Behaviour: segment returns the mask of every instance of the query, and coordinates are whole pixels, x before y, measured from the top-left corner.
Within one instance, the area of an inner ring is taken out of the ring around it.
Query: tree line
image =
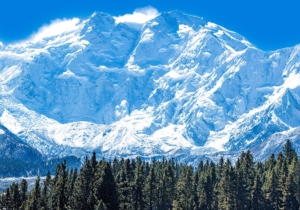
[[[55,175],[51,176],[49,172],[43,182],[38,176],[34,186],[30,191],[24,178],[21,183],[13,183],[0,195],[0,209],[46,210],[50,209],[67,210],[98,210],[102,209],[115,210],[119,209],[150,210],[167,210],[171,209],[194,210],[200,209],[207,210],[219,209],[230,210],[247,209],[252,210],[284,209],[295,210],[300,208],[300,164],[296,152],[293,148],[290,141],[287,141],[282,151],[277,155],[272,154],[265,162],[254,162],[253,157],[250,151],[242,152],[236,162],[232,164],[229,159],[225,160],[221,157],[218,163],[208,161],[199,163],[198,167],[194,169],[191,165],[177,163],[174,159],[143,161],[139,157],[135,159],[115,159],[110,162],[103,160],[98,161],[94,152],[90,159],[86,157],[80,170],[67,168],[66,161],[57,165]]]

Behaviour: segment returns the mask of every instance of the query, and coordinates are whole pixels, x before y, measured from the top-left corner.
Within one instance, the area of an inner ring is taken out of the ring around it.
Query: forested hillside
[[[159,161],[154,159],[149,162],[137,158],[132,160],[116,159],[110,162],[103,160],[97,161],[95,152],[90,158],[85,158],[84,164],[79,171],[73,169],[69,170],[65,161],[57,166],[54,177],[49,174],[42,184],[39,176],[34,187],[30,192],[25,179],[20,183],[14,183],[1,194],[1,209],[28,209],[32,210],[51,209],[71,210],[128,209],[167,209],[182,209],[186,210],[195,209],[251,209],[255,210],[266,209],[298,209],[300,205],[300,163],[290,141],[287,141],[282,151],[276,157],[272,154],[266,162],[255,162],[250,151],[241,153],[238,159],[234,164],[221,158],[218,163],[210,162],[200,162],[197,168],[182,164],[178,164],[174,159],[163,159]]]

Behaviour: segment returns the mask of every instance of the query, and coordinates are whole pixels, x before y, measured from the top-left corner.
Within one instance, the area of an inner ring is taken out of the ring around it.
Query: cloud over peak
[[[72,19],[57,19],[48,24],[43,25],[38,31],[30,36],[29,40],[32,41],[38,41],[48,37],[50,37],[65,33],[76,30],[80,21],[78,18],[74,18]]]
[[[159,14],[158,10],[150,6],[142,8],[140,8],[136,9],[132,14],[127,14],[120,16],[114,17],[117,23],[122,22],[128,22],[137,23],[141,24],[146,22],[158,16]]]

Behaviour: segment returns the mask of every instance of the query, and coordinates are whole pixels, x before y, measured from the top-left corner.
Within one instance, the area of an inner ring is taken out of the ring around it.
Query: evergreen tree
[[[21,202],[20,195],[19,187],[18,183],[12,183],[12,186],[11,184],[10,188],[12,199],[12,205],[13,209],[17,209],[21,206]]]
[[[55,185],[53,186],[52,197],[52,209],[63,210],[67,209],[67,200],[66,187],[68,176],[68,171],[66,165],[66,161],[64,161],[64,162],[60,164],[60,170],[58,170],[58,176]]]
[[[41,201],[40,205],[42,209],[47,210],[45,209],[50,209],[49,206],[48,201],[50,193],[51,177],[49,170],[46,177],[46,178],[44,182],[43,189],[42,187]]]
[[[193,197],[194,195],[192,183],[192,176],[193,172],[191,167],[185,167],[184,166],[183,171],[176,185],[176,195],[174,200],[173,201],[173,207],[175,210],[180,209],[189,210],[193,210],[195,207],[194,199]]]
[[[225,163],[220,182],[218,184],[218,209],[227,210],[236,209],[237,207],[237,192],[236,185],[235,180],[236,182],[236,176],[235,171],[231,164],[229,160]]]
[[[270,171],[274,168],[276,164],[275,155],[273,154],[272,153],[270,157],[265,163],[265,171]]]
[[[145,180],[144,173],[144,168],[142,164],[142,162],[140,158],[137,158],[136,164],[136,168],[134,170],[133,190],[133,195],[134,209],[136,210],[140,210],[144,209],[143,190]]]
[[[11,191],[9,187],[8,189],[7,187],[6,192],[4,196],[3,203],[4,209],[11,209],[12,207]]]
[[[157,202],[157,196],[156,198],[157,192],[156,193],[157,187],[157,183],[155,171],[153,166],[151,166],[149,172],[149,173],[146,179],[144,191],[144,200],[146,207],[146,209],[152,210],[156,208],[155,207]]]
[[[217,179],[220,180],[221,178],[224,166],[224,159],[225,158],[221,157],[217,165],[216,176],[217,174]]]
[[[133,172],[130,164],[130,160],[128,159],[126,159],[120,170],[120,171],[117,176],[117,183],[119,198],[119,208],[122,209],[132,209],[134,208],[133,204],[132,181],[133,183]]]
[[[254,181],[254,183],[251,194],[251,209],[256,210],[263,210],[265,209],[265,205],[263,193],[262,188],[262,182],[261,182],[259,174],[256,174]]]
[[[85,157],[85,160],[83,165],[78,175],[74,184],[73,194],[69,203],[71,209],[84,210],[89,210],[93,208],[94,207],[91,207],[89,198],[91,197],[92,188],[91,184],[92,174],[92,169],[91,164],[87,157]]]
[[[27,197],[28,184],[26,180],[27,179],[22,179],[21,183],[20,184],[20,201],[21,205],[20,209],[25,209],[25,208]]]
[[[68,176],[68,180],[67,183],[66,188],[67,206],[69,207],[74,205],[70,204],[72,203],[71,198],[72,197],[75,183],[78,173],[78,171],[76,167],[74,170],[72,168]]]
[[[175,179],[174,174],[172,168],[170,164],[167,164],[162,170],[162,175],[161,179],[157,180],[159,181],[158,186],[159,194],[158,201],[159,209],[171,209],[174,196],[175,183]],[[190,184],[191,184],[192,187],[192,181]]]
[[[25,209],[28,210],[40,210],[40,201],[41,195],[40,180],[40,176],[38,176],[37,180],[36,180],[34,188],[30,195],[29,199],[27,200],[27,204]]]
[[[208,189],[207,193],[208,201],[208,209],[217,209],[218,203],[217,198],[216,200],[217,190],[214,188],[216,188],[218,180],[216,167],[214,163],[212,162],[210,162],[210,164],[208,172],[209,179],[207,180],[208,182]]]
[[[198,188],[199,186],[199,177],[201,177],[201,173],[197,170],[193,175],[193,191],[195,192],[194,195],[194,201],[193,201],[195,204],[196,209],[198,209],[199,205],[199,196],[198,198],[199,192]]]
[[[296,210],[300,207],[299,206],[295,195],[296,191],[297,190],[293,180],[293,176],[290,174],[288,174],[288,176],[286,180],[286,182],[284,186],[282,194],[283,194],[282,201],[281,205],[283,210]]]
[[[117,210],[118,208],[118,200],[117,189],[116,185],[112,171],[110,164],[104,161],[100,161],[96,170],[95,175],[95,180],[93,188],[94,196],[96,200],[97,201],[101,200],[102,203],[109,209],[113,210]],[[99,207],[100,203],[98,203]]]
[[[118,173],[119,172],[121,167],[123,163],[120,162],[122,161],[120,161],[116,158],[114,158],[112,165],[112,170],[114,177],[116,177]]]
[[[236,173],[237,177],[236,181],[237,197],[237,206],[244,209],[250,209],[251,207],[251,192],[253,185],[255,173],[253,158],[249,150],[245,153],[243,151],[238,160],[236,166]]]
[[[265,193],[266,205],[266,209],[275,210],[279,209],[280,207],[280,198],[278,190],[278,180],[274,169],[272,169],[269,173],[266,178],[266,181],[263,187],[264,195]]]
[[[208,196],[210,178],[208,174],[202,172],[200,175],[198,184],[197,189],[197,195],[198,199],[197,204],[198,202],[198,208],[205,210],[210,208],[208,208],[209,198],[209,194]]]
[[[144,160],[143,165],[145,166],[145,170],[143,171],[145,171],[144,175],[146,178],[149,174],[150,168],[149,162],[145,162]]]
[[[288,165],[291,164],[292,160],[295,158],[297,158],[297,154],[295,150],[294,150],[290,141],[291,140],[287,140],[287,141],[284,146],[283,150],[283,154],[286,160]]]
[[[94,152],[93,151],[90,162],[92,170],[93,175],[94,174],[97,168],[98,161],[97,161],[96,157],[96,153]]]
[[[300,205],[300,164],[297,158],[294,158],[290,166],[289,167],[289,173],[292,177],[294,182],[294,193],[297,200],[298,205]]]
[[[215,203],[216,199],[214,198],[215,194],[214,190],[214,186],[216,182],[216,178],[215,167],[213,163],[211,163],[208,170],[205,172],[200,173],[198,185],[196,189],[197,191],[196,196],[198,197],[198,201],[196,203],[198,204],[198,208],[203,209],[213,209],[217,207],[217,204]]]

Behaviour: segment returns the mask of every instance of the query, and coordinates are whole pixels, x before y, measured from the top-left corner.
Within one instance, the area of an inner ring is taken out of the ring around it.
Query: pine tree
[[[237,206],[244,209],[250,209],[251,207],[251,200],[250,202],[251,194],[251,190],[252,190],[255,173],[253,158],[249,150],[245,153],[243,151],[239,158],[236,165],[236,173],[237,177],[236,181],[237,197]]]
[[[201,171],[200,173],[197,169],[193,175],[193,185],[194,197],[194,201],[196,209],[198,209],[199,205],[199,188],[198,190],[199,186],[199,177],[201,177]]]
[[[265,195],[266,203],[266,209],[275,210],[279,209],[280,205],[280,198],[278,190],[278,180],[275,171],[275,169],[272,169],[268,174],[266,178],[266,182],[264,183],[263,190]]]
[[[3,203],[4,205],[4,209],[11,209],[12,207],[12,205],[11,192],[10,188],[7,188],[5,194]]]
[[[160,180],[159,178],[158,189],[160,191],[158,200],[160,209],[171,209],[172,207],[172,203],[174,198],[175,180],[174,174],[172,168],[170,164],[167,164],[162,170],[162,177]],[[191,184],[192,187],[192,181],[190,184]]]
[[[295,189],[294,194],[297,200],[297,202],[300,206],[300,164],[297,158],[294,158],[290,166],[289,167],[289,175],[290,173],[293,179],[294,183],[294,185]]]
[[[107,208],[113,210],[117,210],[118,208],[118,200],[117,189],[116,185],[112,171],[110,164],[104,161],[100,161],[100,162],[97,167],[95,174],[95,178],[94,187],[93,185],[94,190],[93,190],[96,201],[100,201],[104,203]]]
[[[156,193],[157,187],[157,183],[156,176],[153,165],[150,168],[149,173],[146,179],[144,190],[144,200],[146,207],[146,209],[152,210],[155,209],[155,208],[157,201],[157,196],[156,198],[157,191]]]
[[[41,201],[40,205],[42,209],[47,210],[45,209],[50,209],[49,206],[48,201],[50,193],[51,177],[49,170],[46,177],[46,178],[44,182],[44,183],[41,196]]]
[[[133,197],[132,188],[133,176],[133,172],[130,164],[130,160],[128,159],[126,159],[120,170],[120,171],[117,176],[117,183],[119,199],[119,208],[122,209],[133,209]]]
[[[275,155],[273,154],[272,153],[270,157],[265,163],[265,171],[270,171],[274,168],[276,164]]]
[[[285,210],[297,210],[299,207],[295,194],[297,189],[296,188],[295,184],[293,180],[293,176],[290,174],[288,174],[288,176],[286,180],[286,182],[283,188],[282,195],[283,193],[282,202],[282,209]]]
[[[69,207],[74,205],[70,204],[72,203],[71,196],[72,198],[75,183],[78,173],[78,171],[76,167],[75,169],[71,169],[71,170],[68,176],[68,180],[67,182],[66,189],[67,205]]]
[[[40,176],[38,176],[37,180],[36,180],[34,188],[30,195],[29,199],[27,200],[27,204],[25,209],[28,210],[40,210],[40,201],[41,195],[40,180]]]
[[[208,196],[210,178],[209,175],[203,172],[200,175],[198,184],[197,189],[197,193],[198,201],[197,201],[199,209],[204,209],[202,210],[210,209],[208,208],[209,198],[209,194]]]
[[[134,170],[133,190],[133,195],[134,209],[136,210],[140,210],[144,209],[143,193],[143,189],[145,180],[144,173],[144,168],[142,164],[142,162],[140,158],[137,158],[136,164],[136,168]]]
[[[220,180],[221,178],[224,166],[224,159],[225,158],[221,157],[217,165],[216,176],[217,174],[217,179]]]
[[[120,161],[116,158],[114,158],[112,165],[112,170],[114,177],[116,177],[123,163],[120,162],[122,161]]]
[[[18,183],[12,183],[12,186],[11,184],[10,188],[12,199],[12,205],[13,209],[18,209],[21,205],[20,194],[19,187]]]
[[[27,197],[28,184],[26,180],[27,179],[22,179],[21,183],[20,184],[20,201],[21,205],[20,209],[25,209],[25,208]]]
[[[260,179],[259,174],[256,174],[254,181],[254,184],[252,188],[251,197],[251,209],[256,210],[263,210],[265,209],[265,205],[263,193],[262,188],[262,183]]]
[[[208,201],[207,207],[208,205],[208,209],[217,209],[218,203],[217,199],[216,198],[217,193],[215,188],[217,185],[218,180],[216,168],[215,164],[212,162],[210,162],[210,167],[209,165],[208,173],[209,179],[207,180],[208,182],[208,189],[207,193]]]
[[[149,174],[150,168],[150,166],[149,162],[144,161],[143,164],[145,166],[145,170],[143,171],[145,171],[144,175],[146,178]]]
[[[90,161],[86,156],[85,160],[83,165],[78,175],[74,184],[74,187],[72,196],[69,203],[71,209],[84,210],[88,210],[92,209],[89,202],[89,198],[91,197],[92,188],[90,180],[93,178],[92,175],[92,169]]]
[[[297,154],[295,150],[294,150],[290,141],[291,140],[287,140],[287,141],[284,146],[283,150],[283,154],[286,160],[288,165],[291,164],[292,160],[295,158],[297,158]]]
[[[237,209],[237,198],[236,179],[236,174],[234,169],[231,165],[230,161],[228,159],[227,162],[226,162],[222,173],[220,182],[218,184],[218,209],[225,210]]]
[[[60,170],[58,170],[59,172],[58,177],[54,186],[53,185],[52,200],[52,207],[53,209],[62,210],[66,210],[67,206],[67,200],[66,187],[68,176],[68,171],[66,165],[66,161],[64,161],[64,162],[60,164]]]
[[[93,173],[95,173],[95,172],[97,168],[98,162],[96,158],[96,152],[93,152],[91,158],[90,162]]]
[[[173,201],[173,207],[175,210],[180,209],[188,210],[192,210],[195,208],[194,197],[193,199],[194,194],[193,190],[192,177],[193,172],[191,167],[185,167],[184,166],[183,171],[176,185],[176,195],[174,200]]]

